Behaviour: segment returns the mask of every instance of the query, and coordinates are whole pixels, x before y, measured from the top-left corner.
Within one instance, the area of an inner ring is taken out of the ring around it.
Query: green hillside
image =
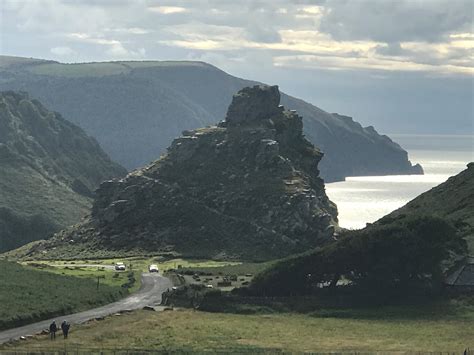
[[[0,302],[0,329],[11,328],[43,319],[88,309],[96,305],[106,304],[115,301],[127,293],[126,289],[119,287],[101,285],[98,291],[95,280],[54,274],[49,272],[40,271],[14,263],[0,260]]]
[[[180,61],[109,62],[97,63],[67,64],[14,57],[0,57],[0,89],[22,90],[41,100],[48,108],[59,111],[98,140],[103,148],[113,159],[129,169],[141,167],[158,158],[175,137],[180,135],[183,130],[215,124],[223,118],[234,93],[246,86],[253,86],[255,82],[234,77],[211,65],[202,62]],[[320,165],[321,175],[327,181],[341,180],[346,176],[421,173],[422,169],[418,166],[413,167],[408,160],[406,152],[398,145],[385,136],[378,134],[373,127],[363,127],[349,117],[328,113],[304,101],[282,94],[281,102],[286,108],[297,110],[304,118],[305,134],[309,140],[324,152],[325,156]]]
[[[400,222],[413,216],[428,215],[432,215],[441,217],[451,221],[467,241],[470,255],[474,255],[474,162],[468,164],[467,169],[457,175],[450,178],[445,182],[420,195],[402,207],[379,220],[375,223],[382,225]]]
[[[89,137],[78,127],[67,121],[58,114],[48,111],[37,100],[31,100],[25,93],[4,92],[0,94],[0,251],[8,250],[34,240],[42,239],[64,227],[78,222],[89,210],[94,191],[102,181],[126,174],[125,170],[108,158],[95,140]]]

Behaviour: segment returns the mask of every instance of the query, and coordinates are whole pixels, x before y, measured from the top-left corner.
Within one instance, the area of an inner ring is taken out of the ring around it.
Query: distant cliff
[[[303,251],[328,242],[337,226],[337,211],[326,195],[323,181],[318,175],[318,163],[323,155],[302,134],[303,123],[300,116],[279,106],[280,94],[277,87],[257,86],[243,89],[234,97],[224,121],[217,126],[188,131],[173,141],[165,156],[144,168],[132,172],[124,179],[105,182],[99,187],[90,218],[59,233],[53,239],[36,244],[28,252],[48,257],[62,256],[119,255],[148,252],[159,253],[172,253],[190,257],[262,260],[276,258]]]
[[[234,93],[244,87],[256,84],[252,81],[236,78],[210,65],[200,62],[112,62],[81,64],[63,64],[54,62],[2,56],[0,62],[0,89],[13,89],[26,91],[43,102],[50,108],[61,112],[97,139],[111,157],[129,169],[145,165],[159,157],[174,138],[183,131],[217,123],[224,115]],[[282,104],[289,109],[297,110],[303,117],[305,136],[326,154],[320,165],[321,175],[326,181],[343,180],[346,176],[400,174],[422,174],[422,168],[409,162],[406,151],[387,137],[378,134],[373,127],[364,128],[349,117],[328,113],[304,101],[282,94]]]
[[[64,227],[77,222],[88,212],[92,200],[93,192],[103,180],[126,174],[126,170],[110,160],[94,139],[89,137],[78,127],[67,121],[58,114],[47,110],[37,100],[31,100],[25,93],[7,92],[0,92],[0,251],[11,249],[31,241],[44,238]]]

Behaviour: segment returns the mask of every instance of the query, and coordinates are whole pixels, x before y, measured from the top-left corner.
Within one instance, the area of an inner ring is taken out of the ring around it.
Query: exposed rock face
[[[325,193],[323,180],[319,178],[317,166],[323,154],[302,136],[302,117],[278,106],[280,94],[277,87],[256,86],[241,90],[234,98],[225,121],[218,126],[183,132],[183,136],[174,140],[165,156],[148,166],[129,174],[125,179],[105,182],[99,188],[90,218],[82,224],[62,232],[51,242],[60,249],[62,241],[96,243],[97,248],[117,250],[175,251],[186,256],[227,258],[264,259],[280,257],[311,248],[330,240],[337,224],[337,211],[335,205],[329,201]]]
[[[93,138],[87,136],[81,129],[62,118],[59,114],[49,111],[36,100],[31,100],[26,93],[8,92],[0,92],[0,251],[4,251],[34,240],[43,238],[73,223],[77,223],[89,210],[92,200],[93,192],[103,180],[126,175],[126,170],[110,160]]]
[[[234,126],[246,124],[250,125],[269,118],[283,111],[283,108],[278,106],[280,102],[280,94],[277,86],[255,86],[253,87],[247,87],[238,92],[233,98],[228,110],[226,120],[228,126]]]

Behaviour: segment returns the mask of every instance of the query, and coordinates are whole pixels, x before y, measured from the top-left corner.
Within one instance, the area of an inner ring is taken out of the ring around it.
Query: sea
[[[408,152],[409,158],[412,163],[420,163],[424,169],[425,175],[403,175],[381,176],[347,177],[345,181],[326,184],[326,192],[330,199],[337,204],[339,215],[339,225],[344,228],[351,229],[360,229],[389,213],[401,207],[420,194],[445,181],[450,177],[457,174],[465,169],[467,164],[474,161],[474,135],[415,135],[389,134],[390,138],[399,144]]]

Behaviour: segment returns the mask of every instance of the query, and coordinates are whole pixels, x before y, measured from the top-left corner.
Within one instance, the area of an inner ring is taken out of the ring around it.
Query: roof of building
[[[474,286],[474,259],[469,259],[465,264],[461,266],[455,271],[446,278],[446,284],[453,286]]]

